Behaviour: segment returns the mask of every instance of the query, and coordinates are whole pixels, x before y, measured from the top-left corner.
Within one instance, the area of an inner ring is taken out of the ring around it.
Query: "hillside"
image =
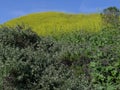
[[[115,8],[113,7],[111,14],[96,14],[70,14],[55,12],[51,12],[37,13],[31,14],[17,18],[16,18],[5,23],[0,28],[0,86],[0,90],[120,90],[120,23],[119,19],[118,12],[116,12],[116,17],[113,11]],[[23,26],[27,25],[31,27],[31,28]]]
[[[58,41],[55,40],[51,37],[48,38],[39,36],[35,33],[25,28],[24,30],[20,28],[8,28],[6,27],[0,28],[0,82],[0,90],[120,90],[120,30],[119,26],[117,27],[110,27],[104,28],[100,31],[96,33],[82,32],[77,32],[70,34],[66,37],[67,36],[62,36],[61,38],[63,41],[58,40]]]
[[[16,26],[14,25],[23,23],[30,26],[31,28],[32,26],[33,31],[37,32],[40,35],[46,36],[47,35],[57,35],[62,33],[74,31],[79,30],[97,31],[99,31],[101,28],[101,19],[99,14],[69,14],[57,12],[44,12],[42,13],[38,13],[28,14],[28,15],[17,18],[16,18],[5,23],[4,24],[4,25],[11,26]]]

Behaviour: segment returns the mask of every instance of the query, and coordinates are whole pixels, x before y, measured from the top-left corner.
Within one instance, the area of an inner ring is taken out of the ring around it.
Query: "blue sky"
[[[24,15],[35,12],[40,12],[53,11],[57,11],[71,13],[91,13],[103,11],[101,10],[110,6],[115,6],[119,8],[120,8],[120,0],[1,0],[0,5],[0,23],[3,23],[11,19]]]

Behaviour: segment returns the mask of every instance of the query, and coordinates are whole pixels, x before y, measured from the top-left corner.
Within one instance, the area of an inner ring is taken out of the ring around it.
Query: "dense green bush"
[[[114,7],[109,7],[105,9],[104,9],[102,13],[101,14],[102,18],[104,22],[104,24],[109,24],[115,26],[117,26],[119,23],[120,10],[118,8]]]
[[[0,82],[0,89],[3,90],[68,90],[66,89],[73,90],[118,90],[120,89],[119,85],[120,85],[119,81],[120,81],[120,46],[120,32],[119,28],[105,28],[99,32],[95,33],[83,32],[84,31],[72,33],[69,35],[65,35],[58,40],[56,40],[52,37],[43,37],[39,36],[30,30],[30,28],[27,28],[23,26],[22,27],[18,25],[18,26],[14,28],[4,27],[0,28]]]
[[[63,59],[59,55],[62,51],[65,45],[61,45],[63,44],[59,42],[56,42],[54,39],[39,37],[34,33],[31,31],[28,30],[24,31],[18,29],[20,28],[14,28],[3,27],[0,31],[1,32],[0,37],[1,41],[0,39],[1,48],[0,46],[1,51],[0,56],[1,66],[0,70],[1,74],[0,79],[1,77],[1,85],[0,83],[1,88],[2,90],[2,88],[6,90],[12,88],[10,89],[15,89],[19,90],[23,89],[27,90],[34,89],[43,89],[47,90],[60,89],[60,88],[65,90],[65,88],[73,89],[78,88],[86,88],[82,82],[79,86],[79,83],[76,83],[82,80],[76,77],[79,77],[75,75],[75,73],[71,67],[69,67],[63,63],[62,64]],[[85,81],[86,85],[89,85],[87,81]],[[22,38],[22,41],[18,43],[18,40],[21,40]],[[19,37],[19,39],[16,39],[16,37]],[[68,82],[71,81],[71,83]],[[69,86],[69,87],[66,86],[70,85]]]
[[[0,42],[4,44],[4,45],[8,45],[8,44],[14,47],[25,48],[32,45],[32,47],[36,47],[37,42],[38,42],[40,37],[36,36],[38,35],[36,34],[33,32],[32,32],[30,28],[27,28],[26,29],[24,32],[22,28],[25,28],[24,26],[18,27],[18,26],[14,28],[5,27],[1,28],[0,33]]]
[[[86,73],[88,77],[89,76],[88,80],[90,79],[92,84],[95,89],[100,90],[118,90],[120,89],[119,84],[120,73],[119,69],[120,49],[119,43],[120,45],[120,38],[119,40],[120,34],[120,32],[118,27],[116,28],[109,27],[105,28],[101,31],[98,33],[93,33],[85,34],[82,36],[80,35],[82,34],[77,32],[75,35],[71,36],[70,37],[70,41],[72,36],[75,39],[70,43],[74,43],[72,46],[69,45],[71,48],[68,49],[67,53],[63,54],[62,58],[64,57],[70,60],[71,55],[72,57],[75,56],[73,60],[78,60],[76,61],[75,61],[80,67],[81,65],[84,73],[85,75]],[[85,57],[81,59],[84,61],[83,67],[82,64],[82,62],[80,58],[82,56],[84,56]],[[73,64],[75,65],[74,68],[76,69],[77,64]],[[81,68],[79,68],[77,67],[80,73]],[[79,47],[75,46],[75,42]],[[79,62],[77,61],[80,61],[81,64],[79,64]],[[89,62],[87,64],[86,60]],[[77,42],[74,41],[76,40]],[[77,52],[77,56],[76,54]],[[86,58],[88,59],[84,59]],[[68,37],[69,39],[69,36]]]

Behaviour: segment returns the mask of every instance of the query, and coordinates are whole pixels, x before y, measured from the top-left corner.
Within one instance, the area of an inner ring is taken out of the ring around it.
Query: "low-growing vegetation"
[[[90,32],[87,30],[82,29],[67,33],[62,33],[57,37],[53,35],[49,36],[50,35],[46,36],[39,35],[32,31],[32,29],[28,27],[24,26],[18,25],[14,27],[9,27],[1,26],[0,29],[0,90],[120,90],[120,25],[118,21],[116,26],[112,22],[107,22],[107,24],[112,24],[110,25],[105,25],[108,27],[103,27],[97,32]],[[103,22],[105,19],[105,17],[103,17]],[[102,16],[104,15],[103,13]]]
[[[17,18],[9,21],[5,23],[4,24],[4,25],[11,26],[16,26],[16,24],[20,24],[24,23],[24,24],[29,26],[31,27],[33,31],[42,36],[59,36],[60,34],[67,33],[75,31],[86,30],[92,32],[96,32],[100,30],[102,26],[102,23],[100,14],[70,14],[55,12],[45,12],[43,13],[39,13],[31,14]]]

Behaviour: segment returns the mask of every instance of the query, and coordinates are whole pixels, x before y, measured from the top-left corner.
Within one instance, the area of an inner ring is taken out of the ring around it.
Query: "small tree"
[[[101,14],[104,24],[108,24],[113,25],[115,26],[119,24],[119,22],[120,10],[118,8],[114,7],[109,7],[105,9],[104,9],[102,13]]]

